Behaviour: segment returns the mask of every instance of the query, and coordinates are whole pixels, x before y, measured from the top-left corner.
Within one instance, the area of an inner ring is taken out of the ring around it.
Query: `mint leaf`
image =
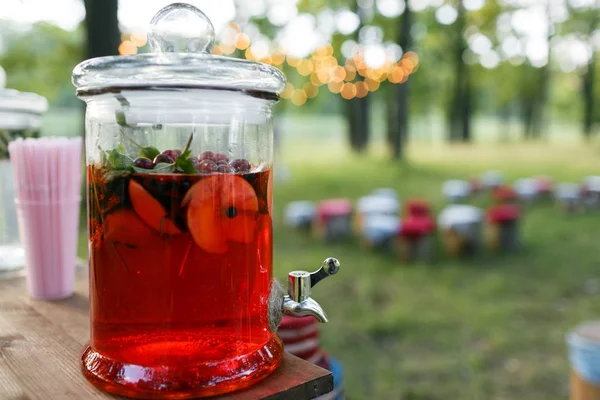
[[[167,173],[171,173],[175,171],[175,164],[163,163],[158,163],[151,172],[156,173],[160,173],[164,172]]]
[[[125,154],[126,152],[126,150],[123,143],[121,142],[118,147],[117,150],[120,153]]]
[[[184,158],[182,153],[182,156],[178,157],[175,163],[176,170],[180,172],[191,174],[195,173],[197,172],[192,162],[189,158]]]
[[[128,126],[126,120],[125,113],[122,111],[117,111],[115,115],[117,124],[121,126]]]
[[[138,153],[139,156],[142,157],[149,158],[147,159],[153,160],[156,156],[160,154],[160,151],[156,148],[152,146],[148,146],[140,149]]]
[[[133,160],[129,157],[121,153],[114,148],[108,155],[107,160],[111,167],[116,170],[125,170],[130,169],[133,165]]]

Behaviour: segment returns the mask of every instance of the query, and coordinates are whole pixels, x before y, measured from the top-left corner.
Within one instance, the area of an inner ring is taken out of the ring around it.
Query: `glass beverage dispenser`
[[[37,137],[41,126],[41,116],[46,111],[48,106],[45,98],[33,93],[26,93],[10,89],[4,89],[5,77],[3,70],[0,66],[0,278],[12,276],[14,272],[23,269],[25,260],[24,248],[20,245],[12,170],[8,152],[8,143],[18,138]]]
[[[279,365],[283,349],[276,332],[283,313],[296,316],[313,315],[326,323],[325,313],[310,296],[310,287],[340,268],[336,259],[327,259],[313,275],[300,270],[289,274],[287,295],[272,276],[272,229],[273,141],[271,108],[286,83],[283,74],[275,68],[260,63],[210,55],[215,33],[211,23],[203,13],[189,4],[172,4],[159,11],[152,20],[149,41],[152,53],[141,55],[90,59],[77,66],[72,74],[78,96],[87,102],[86,125],[91,337],[82,357],[82,369],[87,378],[97,386],[112,393],[141,398],[187,398],[216,395],[249,386],[271,373]]]

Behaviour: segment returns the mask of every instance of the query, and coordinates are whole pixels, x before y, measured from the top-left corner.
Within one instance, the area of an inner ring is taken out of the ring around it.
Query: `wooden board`
[[[83,347],[89,337],[88,292],[87,266],[80,265],[78,269],[74,295],[68,299],[49,302],[33,300],[28,296],[24,277],[0,280],[0,400],[118,399],[96,389],[85,380],[79,369],[79,358]],[[270,376],[250,389],[232,394],[213,398],[221,400],[279,399],[294,400],[308,400],[333,390],[333,378],[331,373],[313,364],[286,353],[281,366]]]

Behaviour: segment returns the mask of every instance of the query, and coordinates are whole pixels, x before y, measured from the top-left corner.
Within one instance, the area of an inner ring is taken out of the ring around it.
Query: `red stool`
[[[327,241],[341,241],[349,238],[351,234],[351,230],[352,204],[350,200],[346,199],[332,199],[318,202],[315,220],[313,227],[313,233],[316,238]]]
[[[402,222],[400,231],[396,241],[396,253],[401,260],[407,262],[421,262],[428,263],[433,261],[434,253],[434,241],[435,223],[432,217],[428,215],[413,215],[407,217]]]

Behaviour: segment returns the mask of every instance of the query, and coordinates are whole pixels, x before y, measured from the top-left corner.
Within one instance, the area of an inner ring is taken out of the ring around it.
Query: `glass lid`
[[[0,66],[0,112],[16,113],[41,114],[47,110],[48,106],[47,99],[34,93],[22,92],[12,89],[5,89],[6,77],[6,73]]]
[[[214,27],[205,14],[190,4],[174,3],[160,10],[152,19],[148,37],[151,53],[129,56],[113,56],[96,58],[84,61],[75,67],[72,79],[79,96],[84,96],[131,89],[159,89],[166,88],[181,89],[194,88],[239,91],[257,96],[276,99],[285,86],[285,78],[281,71],[266,64],[211,54],[215,36]]]

